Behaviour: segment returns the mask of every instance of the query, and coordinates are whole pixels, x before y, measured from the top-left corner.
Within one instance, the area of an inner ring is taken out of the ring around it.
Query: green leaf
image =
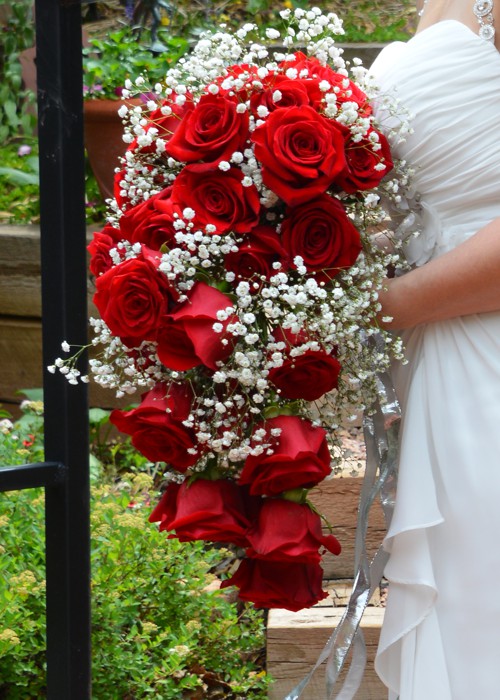
[[[109,422],[110,411],[99,408],[91,408],[89,411],[89,420],[92,425],[97,426],[101,426]]]
[[[19,170],[11,168],[0,167],[0,176],[4,176],[9,182],[15,185],[25,186],[26,185],[37,185],[39,182],[39,177],[37,173],[29,173]]]
[[[13,126],[18,125],[19,121],[17,114],[17,107],[14,101],[6,101],[3,106],[8,122]]]
[[[28,400],[33,401],[43,401],[43,388],[32,388],[30,389],[25,389],[19,390],[15,393],[25,396]]]

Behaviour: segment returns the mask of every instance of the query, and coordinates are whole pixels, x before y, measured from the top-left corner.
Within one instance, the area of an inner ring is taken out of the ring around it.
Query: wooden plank
[[[20,319],[8,317],[0,317],[0,404],[19,404],[22,399],[16,392],[21,389],[41,387],[43,382],[42,375],[42,352],[41,321],[34,319]],[[120,400],[116,399],[112,391],[108,391],[91,382],[89,386],[89,399],[90,405],[105,408],[123,407],[139,400],[139,394],[135,397],[126,397]]]
[[[352,578],[354,569],[354,546],[359,498],[362,482],[362,474],[358,477],[342,476],[326,480],[310,492],[309,498],[331,524],[335,535],[342,544],[342,552],[338,557],[327,553],[323,560],[324,578],[329,579]],[[386,532],[384,516],[380,503],[377,501],[373,506],[370,513],[367,540],[367,550],[371,559],[382,542]]]
[[[310,670],[331,633],[335,628],[344,612],[344,608],[327,608],[318,606],[297,613],[281,610],[272,610],[269,615],[267,637],[267,670],[273,680],[269,693],[269,700],[282,700],[286,695]],[[361,623],[367,647],[367,667],[361,688],[356,695],[356,700],[387,700],[387,691],[376,675],[373,666],[383,615],[383,607],[368,607]],[[324,665],[316,673],[307,689],[301,696],[301,700],[326,700],[324,676]],[[341,681],[345,675],[345,670],[341,676]]]
[[[7,315],[33,317],[40,317],[41,313],[40,253],[40,235],[38,226],[5,226],[0,228],[0,315]]]
[[[41,282],[40,259],[40,236],[39,227],[35,225],[23,226],[0,226],[0,315],[18,317],[41,318]],[[100,225],[87,228],[87,240],[91,242],[93,230],[100,230]],[[89,284],[89,307],[93,291],[92,285]]]

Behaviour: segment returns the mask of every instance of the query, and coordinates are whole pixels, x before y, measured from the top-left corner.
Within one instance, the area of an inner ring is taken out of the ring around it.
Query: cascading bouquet
[[[273,55],[250,23],[232,35],[222,30],[201,39],[190,56],[169,70],[163,83],[149,87],[146,75],[127,85],[125,100],[141,92],[143,106],[120,106],[128,149],[115,180],[115,196],[107,224],[89,246],[96,289],[94,300],[101,319],[90,319],[101,354],[89,363],[96,382],[122,396],[145,389],[136,408],[112,411],[111,420],[151,462],[165,462],[167,487],[149,519],[181,541],[202,540],[235,545],[244,555],[236,573],[221,586],[237,585],[240,597],[259,606],[299,610],[323,599],[321,555],[325,549],[337,554],[341,547],[333,534],[323,534],[321,517],[307,502],[307,490],[332,474],[342,461],[342,445],[337,431],[345,415],[368,407],[376,395],[376,374],[402,355],[399,340],[377,329],[377,289],[395,258],[372,241],[385,218],[381,196],[397,202],[407,177],[404,167],[393,165],[387,140],[377,128],[370,103],[377,93],[358,61],[350,71],[334,38],[344,32],[338,16],[315,9],[282,12],[285,30],[266,29],[266,39],[283,44]],[[79,379],[73,358],[54,363],[73,384]],[[375,332],[384,335],[386,351],[375,350],[369,339]]]

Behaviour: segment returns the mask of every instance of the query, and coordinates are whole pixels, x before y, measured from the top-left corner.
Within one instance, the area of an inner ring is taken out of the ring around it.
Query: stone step
[[[330,598],[310,609],[294,613],[286,610],[273,610],[269,612],[267,634],[267,670],[273,680],[268,696],[269,700],[283,700],[288,692],[310,671],[328,638],[339,622],[346,607],[336,607],[334,603],[345,605],[348,594],[342,584],[334,584]],[[374,605],[367,608],[361,623],[367,647],[367,665],[362,684],[356,695],[356,700],[387,700],[387,690],[375,673],[373,663],[384,613],[379,596],[374,601]],[[323,664],[316,672],[309,685],[301,696],[301,700],[327,700],[326,695]],[[339,678],[344,679],[345,670]]]

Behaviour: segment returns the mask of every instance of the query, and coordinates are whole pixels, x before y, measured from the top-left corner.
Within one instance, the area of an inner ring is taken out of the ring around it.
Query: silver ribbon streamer
[[[335,686],[349,651],[353,650],[352,660],[340,692],[335,696],[335,700],[352,700],[360,686],[366,663],[366,648],[360,624],[363,613],[375,590],[380,584],[388,555],[381,544],[370,564],[366,549],[366,539],[369,512],[376,498],[380,497],[387,527],[389,526],[393,511],[397,478],[398,436],[400,417],[400,408],[388,372],[378,376],[378,398],[373,414],[364,418],[363,424],[367,455],[365,472],[358,511],[355,548],[355,575],[352,593],[345,611],[337,627],[332,633],[314,666],[304,679],[286,696],[284,700],[298,700],[319,666],[326,661],[326,700],[334,700]]]

